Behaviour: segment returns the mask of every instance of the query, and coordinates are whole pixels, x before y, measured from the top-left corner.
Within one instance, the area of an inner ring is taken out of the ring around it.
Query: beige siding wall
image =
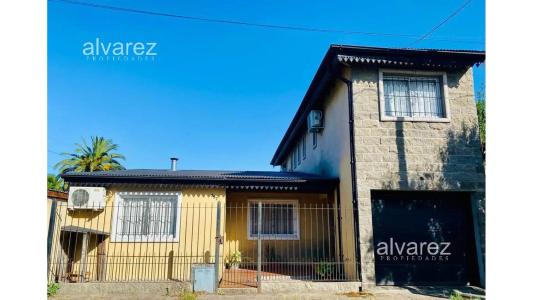
[[[348,114],[348,90],[346,84],[338,80],[326,98],[323,106],[324,120],[324,128],[322,132],[318,134],[318,142],[317,147],[313,150],[312,139],[312,135],[307,132],[306,159],[293,170],[297,171],[340,178],[339,191],[342,219],[342,238],[343,252],[346,261],[345,270],[350,278],[355,278],[356,269],[354,223],[353,215],[352,194],[350,162]]]
[[[223,206],[226,198],[225,189],[181,189],[182,196],[180,205],[179,230],[179,242],[117,242],[108,236],[104,241],[106,251],[105,255],[106,263],[105,280],[118,281],[189,280],[191,263],[213,263],[215,246],[214,242],[216,221],[216,200],[220,201]],[[66,266],[65,255],[69,242],[65,235],[59,235],[60,227],[71,225],[111,233],[113,224],[113,205],[117,191],[140,191],[140,189],[113,188],[107,191],[106,208],[102,211],[68,211],[65,204],[58,211],[58,221],[52,256],[52,272],[63,273]],[[92,281],[96,280],[98,253],[97,240],[96,235],[90,235],[88,246],[87,271],[89,272],[88,279]],[[81,243],[82,233],[73,242],[77,244],[72,267],[74,273],[80,274]],[[142,189],[142,191],[162,191],[158,189]],[[221,224],[222,231],[225,225],[223,217]],[[58,238],[63,246],[58,248],[59,243]]]
[[[224,248],[225,258],[237,251],[242,253],[244,260],[257,262],[257,241],[253,239],[248,239],[248,200],[297,200],[299,207],[299,239],[293,240],[267,240],[263,241],[264,248],[270,248],[273,254],[281,261],[286,262],[293,261],[297,258],[303,261],[319,260],[325,257],[330,257],[334,256],[336,232],[330,225],[335,223],[335,211],[331,207],[332,200],[328,198],[326,194],[288,193],[263,193],[233,192],[227,195],[226,217],[227,221]]]

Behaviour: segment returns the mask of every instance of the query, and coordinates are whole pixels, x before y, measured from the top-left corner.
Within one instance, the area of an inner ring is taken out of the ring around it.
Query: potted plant
[[[226,267],[229,269],[238,269],[242,260],[242,255],[240,251],[236,250],[236,251],[227,257],[226,258]]]

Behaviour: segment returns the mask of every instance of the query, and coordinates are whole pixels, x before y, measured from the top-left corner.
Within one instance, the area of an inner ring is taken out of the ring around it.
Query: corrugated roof
[[[328,177],[305,173],[297,172],[257,171],[234,171],[212,170],[179,170],[175,171],[160,169],[132,169],[128,170],[121,170],[90,172],[69,172],[60,176],[69,184],[78,185],[99,185],[122,184],[182,186],[203,187],[223,187],[233,189],[256,190],[294,190],[329,189],[336,186],[338,182],[337,178]]]
[[[327,179],[332,179],[330,178],[307,173],[295,172],[261,171],[234,171],[212,170],[179,170],[175,171],[162,169],[131,169],[127,170],[116,170],[108,171],[86,172],[70,172],[61,176],[67,180],[78,177],[82,177],[115,178],[119,177],[132,178],[161,178],[184,179],[203,179],[234,180],[234,179],[243,180],[293,181]]]

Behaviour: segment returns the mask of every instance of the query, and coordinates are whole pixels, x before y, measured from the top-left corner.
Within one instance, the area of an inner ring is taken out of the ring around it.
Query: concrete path
[[[355,299],[384,300],[438,300],[449,299],[449,295],[453,292],[454,288],[436,288],[426,287],[422,288],[412,287],[377,287],[365,293],[350,292],[346,293],[322,292],[317,293],[299,292],[266,294],[259,294],[249,291],[242,294],[229,293],[225,295],[216,295],[200,294],[196,295],[197,300],[224,300],[228,299],[245,300],[251,299],[264,300],[311,300],[342,299],[346,300]],[[133,293],[129,294],[125,293],[125,295],[93,296],[84,295],[80,298],[80,294],[60,295],[49,298],[51,300],[77,300],[81,298],[91,300],[179,300],[180,296],[160,296],[156,293],[139,295],[138,293]],[[483,290],[472,288],[460,288],[461,291],[473,294],[483,294]]]
[[[228,299],[245,300],[249,299],[266,300],[324,300],[335,299],[353,300],[357,299],[380,300],[426,300],[447,299],[447,298],[413,294],[409,292],[380,292],[376,293],[356,294],[357,293],[345,294],[317,293],[309,294],[293,293],[295,294],[269,294],[241,295],[202,295],[198,296],[197,300],[223,300]]]

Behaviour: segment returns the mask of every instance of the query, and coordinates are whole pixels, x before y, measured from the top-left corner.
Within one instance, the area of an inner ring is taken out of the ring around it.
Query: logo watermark
[[[82,53],[86,58],[87,60],[96,61],[110,61],[125,62],[154,61],[158,54],[156,50],[157,44],[156,42],[123,42],[119,41],[115,42],[109,42],[103,41],[98,37],[93,41],[83,42]]]
[[[451,254],[450,249],[451,242],[397,242],[391,237],[387,243],[383,241],[378,243],[376,249],[376,258],[382,261],[398,262],[419,261],[426,261],[430,262],[441,261],[448,261]]]

